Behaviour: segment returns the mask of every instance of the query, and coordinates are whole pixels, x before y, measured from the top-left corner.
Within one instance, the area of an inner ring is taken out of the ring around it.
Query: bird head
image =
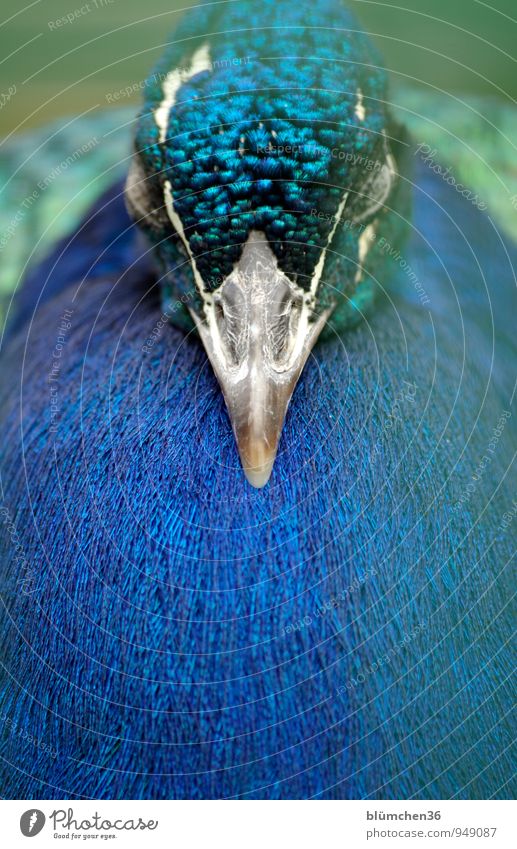
[[[372,45],[352,17],[334,0],[317,0],[310,8],[266,0],[244,0],[190,12],[176,31],[165,55],[146,83],[144,106],[138,120],[134,153],[126,187],[127,207],[151,240],[160,266],[165,309],[173,322],[184,326],[186,315],[195,326],[223,391],[246,476],[252,485],[262,487],[269,479],[289,401],[312,348],[326,326],[338,333],[347,323],[357,294],[366,283],[368,258],[380,217],[386,210],[397,175],[386,115],[385,75]]]

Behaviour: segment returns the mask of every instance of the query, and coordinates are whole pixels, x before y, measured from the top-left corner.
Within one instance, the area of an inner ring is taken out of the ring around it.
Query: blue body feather
[[[199,343],[160,321],[156,281],[141,260],[121,204],[120,186],[102,201],[88,224],[28,277],[6,357],[1,400],[4,498],[2,643],[6,646],[2,752],[4,793],[13,797],[417,797],[511,796],[510,633],[512,528],[503,517],[512,501],[506,473],[511,450],[512,419],[503,418],[512,384],[508,363],[511,323],[505,290],[512,256],[491,223],[422,165],[416,173],[414,234],[404,256],[424,283],[430,302],[424,306],[404,270],[391,281],[393,300],[382,299],[370,323],[318,347],[295,393],[271,484],[257,493],[244,483],[222,399]],[[56,337],[63,334],[56,433],[49,432],[49,377]],[[52,268],[52,296],[33,313],[42,283]],[[110,261],[83,278],[105,247]],[[59,331],[67,309],[70,328]]]

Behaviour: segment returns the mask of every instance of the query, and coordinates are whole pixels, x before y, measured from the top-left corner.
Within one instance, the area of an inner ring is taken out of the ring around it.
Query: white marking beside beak
[[[159,129],[159,142],[163,143],[166,139],[168,127],[170,112],[176,101],[177,94],[181,86],[194,76],[203,71],[212,69],[209,44],[205,43],[193,55],[191,63],[188,68],[181,68],[175,69],[169,72],[164,80],[162,88],[164,96],[159,106],[154,113],[156,123]]]
[[[202,278],[197,268],[195,257],[192,253],[188,240],[185,234],[183,224],[174,207],[171,183],[169,180],[164,180],[164,197],[167,213],[173,227],[181,239],[187,252],[188,256],[190,260],[196,286],[200,295],[205,303],[210,303],[211,299],[206,293]]]
[[[321,252],[320,256],[314,270],[313,276],[311,280],[310,292],[313,298],[315,296],[319,285],[324,266],[327,250],[331,243],[338,226],[348,198],[348,192],[346,192],[339,205],[334,219],[334,223],[327,239],[327,243],[325,247]]]
[[[355,276],[355,283],[359,283],[363,276],[364,269],[363,265],[375,238],[376,228],[373,222],[365,228],[358,240],[358,267]]]
[[[355,109],[355,115],[360,121],[364,121],[366,113],[364,105],[363,95],[362,91],[359,87],[356,92],[357,98]]]

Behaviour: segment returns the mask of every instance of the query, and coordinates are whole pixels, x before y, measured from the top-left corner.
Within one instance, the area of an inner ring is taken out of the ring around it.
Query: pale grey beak
[[[281,270],[264,234],[252,231],[234,270],[217,290],[205,298],[204,320],[191,311],[206,351],[222,389],[234,431],[243,468],[249,483],[256,488],[262,488],[269,480],[289,402],[309,354],[331,311],[313,317],[313,296],[291,282]]]

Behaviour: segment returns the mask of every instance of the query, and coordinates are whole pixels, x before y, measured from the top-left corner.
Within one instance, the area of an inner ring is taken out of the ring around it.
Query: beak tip
[[[246,478],[250,485],[256,489],[262,489],[269,481],[276,456],[276,442],[273,450],[268,446],[266,447],[262,441],[250,442],[246,441],[244,447],[238,438],[237,440],[242,467]]]
[[[249,484],[256,489],[262,489],[269,481],[273,465],[273,461],[269,464],[253,468],[249,467],[243,466],[244,473]]]

